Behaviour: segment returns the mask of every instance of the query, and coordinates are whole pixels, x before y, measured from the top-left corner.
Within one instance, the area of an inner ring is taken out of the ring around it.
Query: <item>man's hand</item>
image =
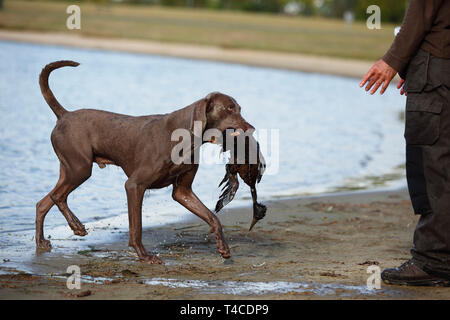
[[[380,92],[380,95],[384,93],[392,79],[393,79],[397,72],[385,62],[381,59],[376,62],[366,74],[360,83],[360,87],[364,87],[364,85],[368,82],[367,86],[366,86],[365,90],[368,91],[373,87],[370,93],[373,95],[378,89],[382,85]]]

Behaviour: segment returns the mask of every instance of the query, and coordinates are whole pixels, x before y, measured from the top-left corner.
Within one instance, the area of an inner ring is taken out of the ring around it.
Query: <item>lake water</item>
[[[383,96],[377,95],[371,96],[359,88],[357,79],[246,66],[166,57],[7,42],[0,42],[0,240],[1,260],[8,259],[8,266],[19,265],[34,249],[35,204],[53,188],[59,176],[59,163],[50,143],[50,134],[55,124],[55,116],[42,98],[38,83],[38,76],[43,66],[54,60],[70,59],[82,63],[78,68],[62,68],[51,74],[50,85],[60,103],[68,109],[95,108],[133,115],[167,113],[190,104],[213,91],[220,91],[234,97],[242,107],[243,117],[258,129],[277,130],[279,138],[278,158],[274,152],[266,153],[266,158],[278,159],[278,173],[264,176],[258,190],[261,200],[341,190],[376,187],[381,180],[386,185],[404,184],[401,166],[404,162],[403,124],[399,116],[404,107],[404,99],[392,86]],[[81,247],[115,238],[111,232],[102,230],[109,225],[126,231],[128,227],[126,198],[124,187],[126,177],[120,168],[112,166],[100,170],[95,164],[91,178],[69,196],[68,204],[90,232],[83,242],[65,240],[74,238],[65,220],[55,206],[48,214],[45,223],[45,234],[53,239],[53,245],[60,248]],[[192,215],[170,198],[171,188],[152,191],[146,195],[143,212],[144,228],[184,219]],[[208,207],[213,208],[220,192],[217,186],[225,172],[223,164],[202,164],[197,174],[193,189]],[[243,183],[232,206],[250,205],[250,191]],[[203,150],[208,154],[214,154],[218,147],[210,145]]]

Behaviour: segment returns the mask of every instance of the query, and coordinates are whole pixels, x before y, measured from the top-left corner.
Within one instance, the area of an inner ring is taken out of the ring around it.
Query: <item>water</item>
[[[140,278],[137,282],[149,286],[163,286],[173,289],[182,288],[193,289],[199,293],[204,294],[221,294],[237,296],[258,296],[270,294],[313,294],[316,296],[328,296],[335,295],[341,298],[349,298],[357,296],[372,297],[379,295],[391,297],[403,297],[409,294],[403,290],[399,290],[388,288],[373,289],[362,285],[349,285],[326,283],[296,282],[282,281],[269,281],[265,282],[259,281],[254,281],[204,280],[182,280],[166,278]],[[82,275],[80,280],[84,283],[104,284],[106,282],[110,282],[117,278],[95,277]],[[52,275],[49,278],[66,280],[67,276]],[[44,273],[44,278],[49,276]]]
[[[278,281],[266,282],[244,281],[226,281],[218,280],[214,281],[192,280],[183,280],[160,278],[152,278],[154,279],[144,280],[143,283],[150,286],[165,286],[171,288],[193,288],[205,294],[215,294],[219,293],[233,295],[251,296],[253,295],[276,294],[299,293],[311,293],[322,296],[327,295],[334,295],[338,290],[343,291],[339,296],[351,296],[356,294],[367,295],[365,296],[377,294],[377,291],[364,286],[333,284],[321,284],[315,283]]]
[[[277,174],[264,176],[258,189],[261,199],[316,193],[343,188],[372,187],[370,177],[389,174],[404,161],[403,125],[399,118],[405,100],[391,87],[384,96],[370,96],[358,87],[357,79],[202,61],[144,55],[7,42],[0,42],[0,247],[2,259],[9,259],[8,266],[18,264],[32,254],[34,239],[35,204],[53,188],[59,176],[59,164],[50,142],[50,134],[55,124],[55,116],[42,98],[38,84],[38,76],[42,67],[49,62],[64,59],[76,60],[82,64],[76,68],[66,68],[55,71],[51,76],[50,85],[61,104],[69,110],[81,108],[95,108],[133,115],[166,113],[188,105],[212,91],[221,91],[234,97],[243,108],[243,115],[255,128],[279,129],[279,169]],[[128,227],[126,198],[124,187],[126,177],[120,168],[112,166],[100,170],[95,164],[91,178],[69,196],[68,204],[88,229],[89,235],[76,242],[65,220],[55,207],[48,213],[45,224],[45,233],[53,239],[53,246],[81,248],[94,243],[114,239],[116,234],[104,228],[110,226],[126,232]],[[144,200],[143,221],[145,227],[177,221],[192,216],[170,198],[171,187],[150,192]],[[202,164],[196,177],[194,190],[208,207],[212,208],[220,195],[217,186],[224,174],[224,165]],[[232,205],[250,204],[248,189],[243,183]],[[204,150],[213,153],[219,147],[210,145]]]

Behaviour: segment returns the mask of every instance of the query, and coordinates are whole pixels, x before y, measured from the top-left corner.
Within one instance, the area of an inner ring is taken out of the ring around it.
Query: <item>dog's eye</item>
[[[228,110],[232,112],[234,112],[235,108],[234,106],[228,106]]]

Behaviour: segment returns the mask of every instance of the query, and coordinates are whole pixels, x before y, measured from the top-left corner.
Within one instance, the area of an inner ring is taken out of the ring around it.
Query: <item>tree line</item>
[[[182,7],[205,8],[221,10],[232,10],[262,12],[282,13],[296,15],[342,18],[346,12],[351,12],[356,19],[360,20],[364,20],[369,16],[366,12],[368,6],[373,5],[378,5],[381,10],[381,20],[384,21],[398,23],[402,21],[404,14],[410,0],[87,0],[91,2],[116,2],[139,4],[170,6]]]

